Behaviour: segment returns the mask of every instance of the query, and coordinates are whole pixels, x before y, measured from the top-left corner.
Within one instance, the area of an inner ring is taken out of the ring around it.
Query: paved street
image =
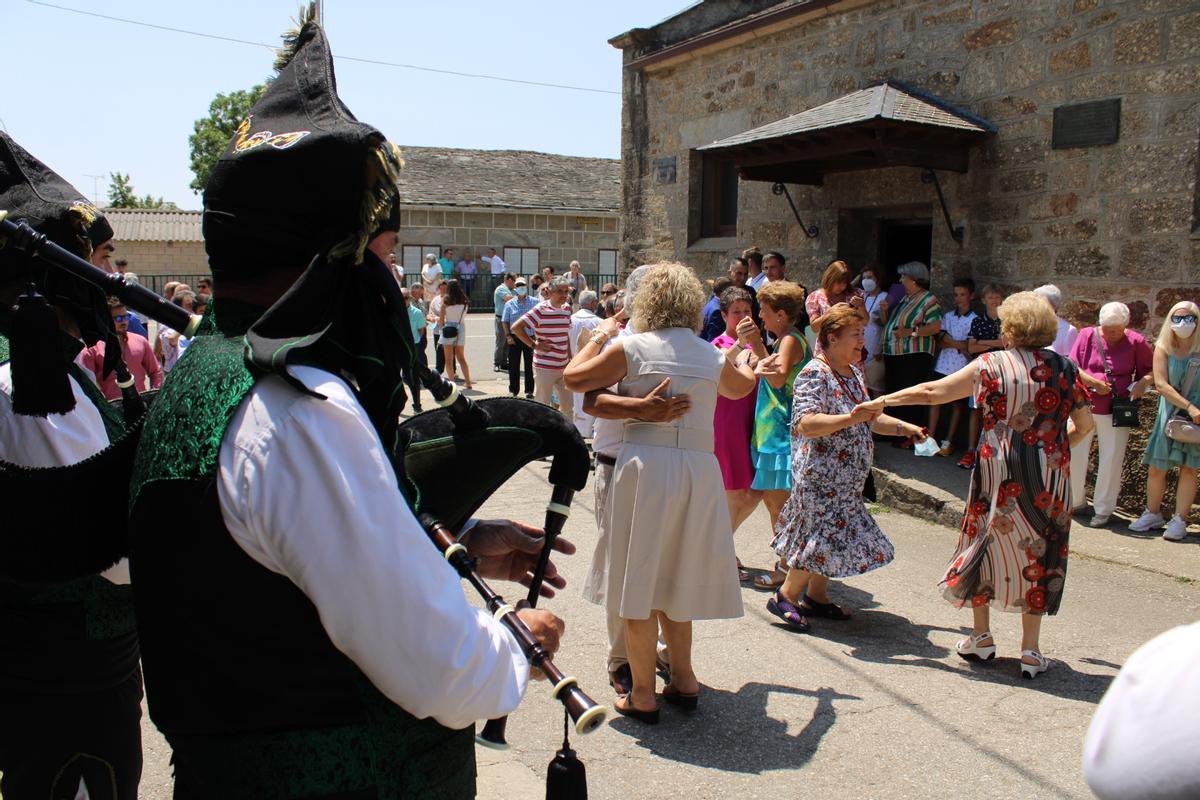
[[[1159,559],[1168,547],[1185,575],[1196,574],[1200,540],[1177,546],[1155,539],[1121,540],[1125,562],[1073,557],[1063,611],[1044,625],[1043,646],[1056,661],[1050,672],[1031,682],[1018,678],[1019,619],[999,614],[993,625],[1002,656],[988,665],[971,665],[953,655],[953,644],[969,626],[969,612],[953,610],[934,587],[956,538],[952,530],[880,508],[879,521],[896,546],[897,559],[887,568],[834,586],[834,599],[856,613],[850,622],[815,621],[812,635],[793,635],[764,610],[766,594],[744,588],[744,618],[696,624],[696,662],[703,689],[698,712],[690,716],[664,704],[662,723],[654,728],[617,716],[589,737],[572,739],[588,769],[590,798],[642,798],[687,795],[694,798],[771,797],[799,794],[848,798],[987,797],[1089,798],[1080,770],[1082,740],[1095,705],[1122,662],[1141,643],[1169,627],[1194,620],[1200,607],[1200,584],[1134,566],[1140,557]],[[578,592],[596,537],[590,489],[579,495],[566,533],[579,547],[579,554],[558,563],[572,585],[545,605],[567,620],[567,634],[557,662],[600,702],[613,702],[604,671],[605,636],[602,610],[583,601]],[[561,706],[549,699],[545,685],[535,684],[507,730],[514,749],[501,755],[480,749],[480,797],[527,800],[544,795],[544,770],[561,738]],[[528,465],[483,508],[483,515],[539,520],[548,495],[545,462]],[[144,797],[154,800],[169,798],[168,750],[147,721]],[[764,567],[770,562],[767,517],[761,508],[738,534],[738,551],[746,565]],[[472,317],[468,325],[471,361],[483,390],[504,391],[492,378],[489,345],[478,337],[491,319]],[[497,587],[515,597],[520,593],[503,584]]]

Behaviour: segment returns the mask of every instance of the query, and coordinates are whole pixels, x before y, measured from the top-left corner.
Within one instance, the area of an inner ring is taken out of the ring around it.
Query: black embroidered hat
[[[265,276],[296,275],[290,287],[245,332],[248,365],[257,372],[277,374],[301,391],[309,391],[287,371],[290,364],[305,363],[351,378],[362,403],[385,441],[406,401],[401,369],[417,358],[403,303],[389,268],[366,248],[371,237],[398,220],[398,177],[402,164],[398,151],[376,128],[358,121],[338,97],[330,47],[315,17],[315,3],[303,12],[299,29],[285,36],[285,47],[276,63],[278,74],[241,125],[212,173],[204,198],[203,228],[215,290],[215,320],[221,327],[221,292],[239,284],[251,285]]]
[[[7,211],[10,219],[24,221],[59,245],[84,258],[90,257],[89,229],[98,217],[96,207],[65,180],[23,148],[4,132],[0,131],[0,210]],[[0,279],[9,280],[27,277],[23,274],[29,269],[28,259],[22,254],[0,247]]]
[[[288,34],[276,64],[279,72],[239,128],[213,170],[204,193],[203,229],[210,266],[217,282],[226,277],[236,280],[259,269],[286,267],[305,268],[317,254],[357,263],[378,220],[389,213],[401,164],[397,151],[375,127],[359,122],[338,97],[331,52],[323,29],[314,21],[312,6],[303,13],[299,30]]]

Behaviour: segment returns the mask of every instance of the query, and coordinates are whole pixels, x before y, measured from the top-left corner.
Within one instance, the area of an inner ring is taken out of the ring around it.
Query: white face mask
[[[523,296],[527,294],[527,286],[518,286],[515,290],[518,295]]]
[[[1197,322],[1187,321],[1172,323],[1171,328],[1174,333],[1181,338],[1185,339],[1190,338],[1195,331],[1197,326]]]
[[[868,293],[874,292],[877,286],[876,280],[869,278],[864,278],[861,282],[861,286],[864,291]]]

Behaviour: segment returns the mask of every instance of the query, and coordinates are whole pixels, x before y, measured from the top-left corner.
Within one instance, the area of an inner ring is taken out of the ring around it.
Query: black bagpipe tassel
[[[564,709],[564,739],[562,748],[557,751],[554,758],[548,767],[546,789],[546,800],[587,800],[587,783],[585,766],[577,757],[569,742],[569,717]]]
[[[13,393],[13,411],[19,415],[43,417],[53,413],[67,413],[75,407],[75,401],[68,374],[69,363],[64,351],[57,313],[31,283],[19,299],[17,311],[13,314],[10,335],[10,352]]]

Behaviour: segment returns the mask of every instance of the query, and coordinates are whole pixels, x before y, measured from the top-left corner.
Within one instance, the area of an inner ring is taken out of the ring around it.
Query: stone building
[[[1065,311],[1078,324],[1094,323],[1099,304],[1117,298],[1132,306],[1135,327],[1154,330],[1177,298],[1200,299],[1200,201],[1197,194],[1197,149],[1200,142],[1200,6],[1191,0],[706,0],[651,28],[630,30],[610,41],[623,52],[621,264],[664,258],[682,259],[709,277],[745,246],[782,250],[789,258],[789,276],[814,286],[825,263],[840,255],[857,267],[870,263],[892,267],[914,257],[932,264],[935,290],[947,292],[953,277],[964,275],[1014,288],[1055,281],[1070,301]]]
[[[585,274],[616,274],[620,191],[620,161],[609,159],[586,158],[519,151],[495,151],[415,147],[401,147],[405,165],[399,180],[402,206],[398,258],[411,275],[420,269],[423,254],[454,246],[458,258],[468,249],[478,256],[494,246],[512,271],[529,274],[551,264],[561,273],[572,260],[578,260]],[[478,263],[479,272],[487,274],[488,264]]]
[[[102,211],[113,226],[116,249],[115,257],[127,259],[131,270],[147,285],[157,289],[164,281],[185,276],[192,278],[210,274],[202,237],[199,211],[109,208]]]

